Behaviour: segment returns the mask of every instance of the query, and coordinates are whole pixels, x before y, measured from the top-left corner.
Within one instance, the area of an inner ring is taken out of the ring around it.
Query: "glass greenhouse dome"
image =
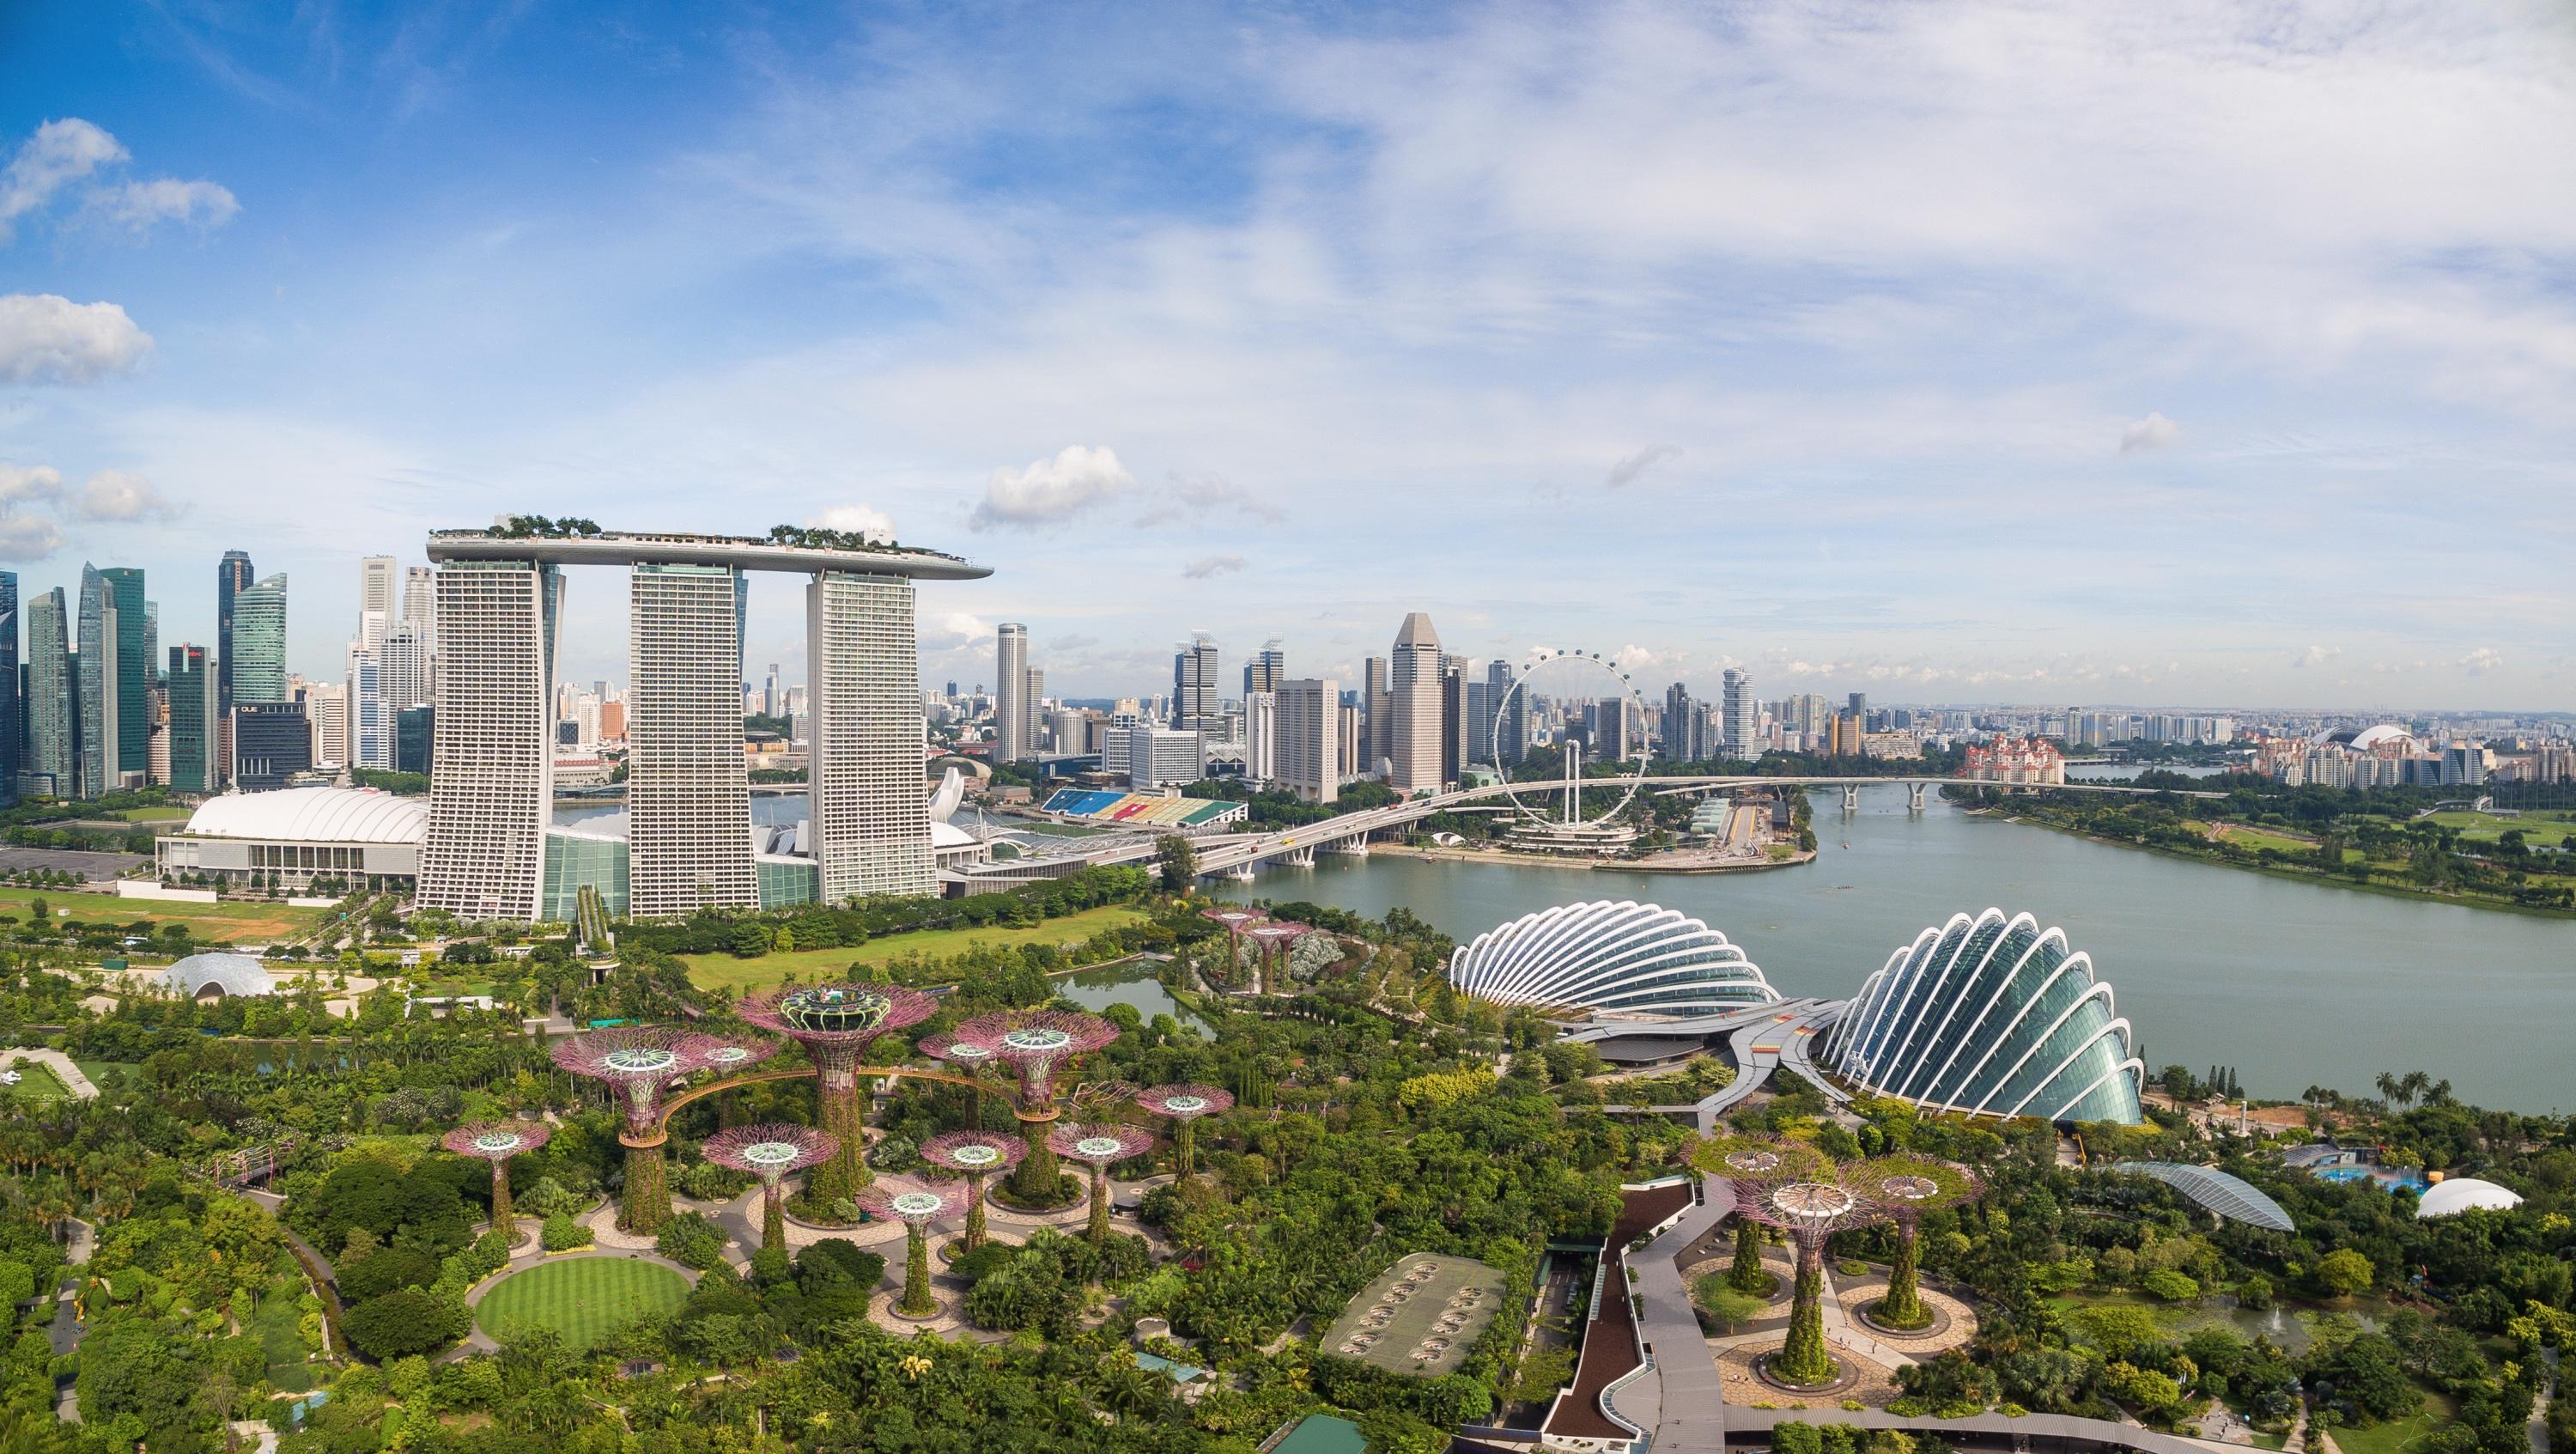
[[[1720,1013],[1773,1002],[1780,998],[1740,948],[1701,921],[1650,903],[1596,901],[1554,907],[1524,916],[1479,936],[1454,954],[1448,971],[1452,984],[1462,992],[1493,1002],[1676,1016]]]

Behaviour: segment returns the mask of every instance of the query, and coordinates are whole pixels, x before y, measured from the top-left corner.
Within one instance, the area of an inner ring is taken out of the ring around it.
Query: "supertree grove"
[[[1047,1138],[1051,1150],[1060,1156],[1086,1163],[1089,1167],[1089,1212],[1086,1235],[1095,1246],[1105,1241],[1109,1228],[1109,1203],[1107,1189],[1107,1167],[1147,1153],[1154,1143],[1150,1133],[1139,1127],[1113,1123],[1068,1123],[1056,1126]]]
[[[1137,1094],[1136,1105],[1175,1124],[1175,1166],[1178,1180],[1187,1181],[1194,1173],[1193,1122],[1204,1116],[1219,1114],[1234,1107],[1234,1096],[1220,1088],[1194,1084],[1175,1084],[1150,1088]]]
[[[1838,1180],[1859,1189],[1879,1204],[1896,1228],[1896,1246],[1885,1295],[1863,1313],[1866,1318],[1892,1331],[1909,1331],[1929,1326],[1935,1318],[1922,1302],[1919,1290],[1919,1230],[1924,1214],[1971,1200],[1978,1194],[1979,1180],[1965,1168],[1913,1153],[1903,1152],[1842,1165]]]
[[[909,1181],[888,1180],[860,1188],[856,1198],[870,1214],[903,1221],[907,1228],[907,1263],[904,1292],[894,1307],[899,1315],[916,1320],[934,1317],[939,1309],[930,1291],[926,1228],[929,1223],[954,1214],[965,1195],[961,1190]]]
[[[979,1129],[983,1124],[985,1074],[998,1060],[992,1048],[979,1042],[959,1039],[953,1032],[942,1032],[923,1038],[918,1047],[922,1053],[950,1065],[972,1083],[969,1125]]]
[[[930,1165],[957,1174],[965,1180],[967,1205],[962,1250],[972,1252],[983,1245],[987,1236],[983,1191],[986,1177],[1007,1171],[1023,1158],[1026,1148],[1021,1140],[972,1128],[936,1135],[920,1147],[920,1154]]]
[[[514,1156],[542,1148],[551,1138],[551,1128],[540,1121],[472,1122],[448,1131],[441,1144],[453,1154],[489,1160],[492,1170],[491,1229],[502,1232],[509,1242],[516,1243],[517,1237],[507,1165]]]
[[[1015,1112],[1029,1147],[1014,1183],[1018,1195],[1028,1201],[1050,1201],[1055,1196],[1060,1174],[1043,1128],[1059,1118],[1054,1104],[1056,1075],[1071,1059],[1109,1045],[1120,1033],[1111,1022],[1083,1012],[1038,1008],[1001,1011],[970,1018],[956,1026],[951,1051],[959,1044],[980,1045],[1016,1070],[1021,1088]]]
[[[1793,1173],[1786,1165],[1767,1174],[1746,1173],[1733,1179],[1738,1216],[1780,1228],[1788,1234],[1796,1250],[1791,1317],[1783,1347],[1762,1361],[1763,1370],[1776,1381],[1796,1387],[1813,1387],[1831,1383],[1838,1369],[1824,1338],[1822,1316],[1823,1254],[1827,1238],[1836,1231],[1870,1224],[1886,1215],[1869,1197],[1835,1180],[1835,1167],[1828,1161],[1823,1166]]]
[[[815,1128],[783,1122],[736,1127],[721,1131],[703,1143],[703,1155],[713,1163],[756,1176],[762,1186],[762,1211],[761,1250],[785,1250],[782,1182],[792,1172],[829,1163],[839,1146],[835,1137]]]
[[[1254,942],[1256,959],[1256,989],[1276,993],[1276,982],[1288,950],[1296,941],[1314,932],[1310,925],[1275,919],[1249,928],[1245,935]]]
[[[624,1121],[619,1140],[627,1149],[627,1165],[618,1226],[632,1232],[655,1232],[671,1218],[670,1201],[662,1148],[666,1138],[656,1122],[662,1091],[673,1083],[714,1063],[709,1057],[730,1042],[689,1032],[656,1027],[635,1026],[598,1029],[557,1041],[549,1050],[555,1065],[568,1073],[605,1082],[619,1101]]]
[[[870,1177],[863,1159],[865,1102],[858,1088],[857,1068],[872,1044],[885,1034],[921,1023],[936,1011],[936,1000],[920,991],[886,985],[839,983],[772,990],[745,998],[737,1008],[742,1019],[785,1036],[803,1046],[817,1068],[820,1127],[835,1140],[838,1152],[809,1179],[809,1197],[824,1204],[849,1198]]]
[[[1692,1165],[1703,1173],[1733,1180],[1749,1178],[1758,1181],[1809,1175],[1828,1165],[1828,1158],[1807,1143],[1731,1135],[1703,1139],[1691,1150]],[[1762,1223],[1750,1217],[1737,1217],[1734,1255],[1727,1282],[1736,1292],[1765,1297],[1774,1291],[1774,1276],[1762,1267]]]

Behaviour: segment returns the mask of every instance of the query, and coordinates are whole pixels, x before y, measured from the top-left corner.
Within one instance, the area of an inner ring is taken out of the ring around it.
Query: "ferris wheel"
[[[1594,700],[1619,703],[1627,721],[1643,726],[1646,705],[1628,672],[1596,651],[1538,651],[1524,661],[1497,702],[1489,743],[1497,769],[1505,774],[1502,787],[1517,813],[1537,828],[1560,830],[1600,829],[1622,814],[1634,800],[1646,775],[1648,756],[1641,739],[1631,745],[1621,761],[1633,760],[1629,770],[1616,779],[1587,779],[1581,774],[1585,745],[1566,741],[1563,777],[1558,784],[1511,783],[1503,747],[1504,730],[1517,696],[1525,713],[1533,674],[1546,673],[1548,694],[1561,699],[1591,693]],[[1584,788],[1615,786],[1621,789],[1618,800],[1597,816],[1587,818],[1581,810]],[[1522,788],[1556,799],[1554,814],[1522,797]]]

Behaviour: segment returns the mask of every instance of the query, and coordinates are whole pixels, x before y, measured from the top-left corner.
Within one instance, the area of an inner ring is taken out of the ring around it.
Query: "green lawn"
[[[657,1264],[623,1257],[601,1256],[545,1263],[506,1278],[477,1307],[478,1325],[498,1337],[509,1324],[524,1323],[557,1328],[572,1349],[585,1349],[608,1332],[647,1314],[675,1312],[687,1299],[691,1285],[681,1275]]]
[[[19,1075],[21,1079],[14,1085],[9,1085],[4,1088],[17,1096],[31,1099],[40,1104],[56,1102],[70,1097],[70,1091],[57,1073],[44,1063],[30,1059],[21,1059],[8,1065],[6,1069]]]
[[[2458,831],[2465,840],[2493,843],[2505,832],[2519,828],[2532,847],[2555,846],[2576,834],[2576,823],[2565,813],[2531,812],[2514,817],[2468,811],[2445,811],[2431,815],[2430,822]]]
[[[140,1072],[141,1062],[121,1062],[102,1060],[84,1060],[75,1058],[74,1064],[103,1092],[115,1089]]]
[[[2362,1428],[2336,1428],[2331,1431],[2336,1446],[2346,1454],[2415,1454],[2425,1448],[2432,1436],[2453,1417],[2454,1410],[2449,1400],[2437,1393],[2427,1390],[2424,1408],[2415,1415]]]
[[[51,921],[58,926],[67,922],[126,924],[145,920],[157,926],[174,922],[185,924],[196,939],[212,942],[268,942],[305,929],[326,911],[289,907],[281,903],[239,902],[206,903],[122,898],[72,891],[0,887],[0,911],[25,921],[34,900],[43,898],[50,911],[70,910],[70,914],[53,913]]]
[[[2224,840],[2252,851],[2270,848],[2286,854],[2308,853],[2317,846],[2315,842],[2261,829],[2230,825],[2224,827]]]
[[[1075,944],[1108,929],[1144,922],[1148,915],[1128,906],[1110,905],[1048,920],[1036,927],[930,930],[884,937],[856,947],[789,951],[746,960],[723,954],[682,955],[694,984],[709,991],[741,992],[772,987],[792,970],[809,982],[859,964],[881,964],[914,951],[932,957],[952,955],[976,945]]]
[[[317,1386],[316,1369],[309,1363],[299,1330],[300,1311],[296,1302],[308,1285],[292,1254],[281,1254],[276,1276],[262,1293],[250,1329],[260,1338],[267,1367],[267,1381],[285,1393],[304,1393]]]

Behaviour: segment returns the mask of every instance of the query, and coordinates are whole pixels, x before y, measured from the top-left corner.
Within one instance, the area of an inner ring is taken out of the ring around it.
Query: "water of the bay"
[[[1553,904],[1597,898],[1651,900],[1703,919],[1742,946],[1784,995],[1846,996],[1922,928],[1993,905],[2059,926],[2114,987],[2118,1012],[2132,1021],[2148,1064],[2233,1065],[2252,1095],[2292,1099],[2313,1084],[2369,1095],[2376,1072],[2424,1069],[2468,1102],[2538,1113],[2576,1105],[2576,1070],[2567,1049],[2576,1021],[2576,923],[2373,893],[2188,861],[1980,816],[1934,800],[1921,815],[1908,814],[1903,788],[1865,788],[1859,813],[1845,817],[1833,792],[1813,798],[1820,857],[1811,864],[1744,875],[1646,875],[1379,856],[1362,859],[1320,856],[1316,868],[1264,868],[1255,883],[1226,885],[1234,896],[1319,902],[1375,917],[1400,904],[1462,941],[1510,919]]]

